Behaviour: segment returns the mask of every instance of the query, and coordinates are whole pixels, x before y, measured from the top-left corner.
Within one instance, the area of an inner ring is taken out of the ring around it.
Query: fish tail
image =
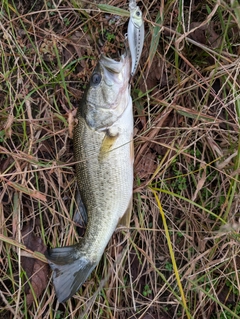
[[[48,260],[50,266],[53,271],[53,282],[55,289],[56,294],[59,302],[64,302],[67,300],[79,290],[81,286],[86,280],[93,270],[96,267],[97,263],[91,261],[85,256],[80,253],[75,244],[74,246],[69,246],[58,248],[50,249],[45,252],[45,255]]]

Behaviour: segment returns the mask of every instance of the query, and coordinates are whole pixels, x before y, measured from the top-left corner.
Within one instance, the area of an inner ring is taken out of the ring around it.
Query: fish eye
[[[94,85],[98,85],[101,81],[102,77],[100,73],[94,73],[92,76],[91,81]]]
[[[141,12],[140,11],[136,11],[136,16],[138,16],[138,18],[141,14]]]

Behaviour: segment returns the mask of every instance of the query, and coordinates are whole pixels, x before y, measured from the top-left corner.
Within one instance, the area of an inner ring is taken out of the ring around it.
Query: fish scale
[[[99,163],[98,158],[99,152],[105,133],[103,132],[96,135],[94,131],[90,129],[83,123],[79,123],[78,127],[79,131],[77,131],[75,136],[79,136],[83,137],[83,147],[75,155],[76,160],[81,160],[76,166],[78,185],[84,205],[88,208],[89,205],[93,206],[95,211],[87,209],[89,218],[88,226],[85,237],[90,232],[96,232],[94,228],[99,226],[100,222],[98,221],[93,226],[92,221],[96,213],[102,221],[107,216],[108,223],[110,222],[109,215],[111,216],[113,211],[117,213],[111,217],[116,228],[119,218],[119,214],[123,214],[127,208],[132,191],[129,195],[129,191],[132,186],[126,185],[126,181],[132,185],[132,178],[130,178],[132,170],[128,165],[126,159],[130,153],[129,148],[130,136],[123,134],[123,138],[119,138],[115,146],[115,149],[111,151],[105,160]],[[121,203],[116,199],[121,195]],[[88,158],[88,161],[82,161],[81,158]],[[78,139],[75,139],[75,143],[79,143]],[[105,224],[100,226],[104,228]]]

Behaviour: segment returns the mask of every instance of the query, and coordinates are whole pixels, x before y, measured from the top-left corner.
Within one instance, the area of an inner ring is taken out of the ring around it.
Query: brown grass
[[[237,2],[211,1],[194,2],[166,1],[139,2],[145,17],[146,38],[140,66],[132,84],[135,125],[135,168],[134,205],[130,229],[117,229],[98,267],[77,294],[65,304],[57,303],[49,272],[44,272],[44,263],[32,272],[27,282],[22,256],[45,262],[43,255],[27,248],[23,236],[23,226],[34,235],[32,242],[40,241],[43,247],[69,245],[78,241],[79,236],[73,221],[76,185],[72,144],[72,131],[75,113],[86,84],[101,52],[115,57],[123,47],[124,35],[127,29],[127,18],[103,13],[90,2],[60,1],[14,1],[4,0],[0,6],[0,98],[0,253],[0,318],[171,318],[218,319],[240,317],[239,298],[239,171],[240,167],[239,128],[240,107],[239,100],[240,85],[239,72],[239,6]],[[26,304],[37,275],[41,280],[49,276],[47,287],[35,290],[31,305]],[[114,0],[106,2],[118,8],[128,9],[128,2]],[[154,191],[160,201],[155,200]]]

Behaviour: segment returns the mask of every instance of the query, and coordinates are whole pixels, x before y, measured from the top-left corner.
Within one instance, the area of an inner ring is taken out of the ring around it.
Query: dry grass
[[[78,293],[65,304],[57,304],[51,280],[43,270],[44,262],[32,272],[40,274],[39,291],[34,286],[34,280],[27,287],[26,275],[21,263],[23,255],[29,264],[32,256],[44,261],[43,255],[25,247],[23,228],[33,235],[34,246],[38,242],[41,247],[69,245],[78,241],[79,237],[72,219],[74,211],[76,185],[71,137],[75,111],[87,82],[101,51],[113,56],[121,49],[127,27],[127,18],[108,15],[86,1],[81,7],[73,1],[60,1],[58,5],[52,1],[15,1],[3,0],[0,6],[0,144],[0,230],[1,265],[0,270],[0,318],[162,318],[226,319],[240,317],[239,246],[239,180],[240,158],[239,138],[240,112],[239,44],[240,9],[237,1],[160,1],[139,2],[145,16],[146,38],[140,66],[132,87],[135,122],[135,170],[134,207],[130,229],[117,229],[98,267]],[[108,3],[119,8],[128,9],[128,2],[113,0]],[[32,287],[35,293],[30,306],[28,298]],[[49,280],[41,292],[42,276]]]

